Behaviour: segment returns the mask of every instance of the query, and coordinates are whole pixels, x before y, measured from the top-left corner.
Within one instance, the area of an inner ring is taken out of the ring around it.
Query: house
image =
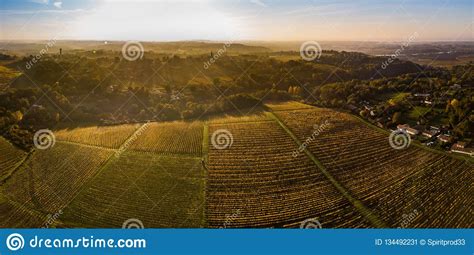
[[[414,136],[419,134],[420,132],[420,131],[414,128],[408,127],[406,130],[407,133]]]
[[[456,145],[457,148],[467,148],[469,145],[469,143],[464,141],[460,141],[458,142],[452,146]]]
[[[451,152],[459,153],[468,155],[472,157],[474,156],[474,148],[472,148],[468,147],[468,143],[466,142],[457,142],[451,146]]]
[[[429,138],[435,137],[439,132],[439,130],[435,130],[431,129],[430,130],[426,130],[422,132],[422,135]]]
[[[450,89],[457,90],[457,89],[461,89],[462,87],[462,86],[458,84],[453,84],[455,85],[450,86]]]
[[[424,97],[422,98],[430,97],[430,94],[428,93],[416,93],[412,95],[415,97]]]
[[[453,137],[449,135],[445,134],[440,135],[438,136],[438,140],[444,143],[451,143],[453,141]]]
[[[417,135],[421,132],[420,131],[414,128],[412,128],[407,124],[400,125],[402,124],[398,125],[397,124],[397,129],[402,130],[400,131],[405,131],[409,134],[413,136]]]

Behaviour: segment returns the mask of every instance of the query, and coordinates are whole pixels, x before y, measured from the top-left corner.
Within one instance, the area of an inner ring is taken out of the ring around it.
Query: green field
[[[408,117],[413,120],[417,120],[422,116],[431,110],[431,107],[417,106],[416,106],[408,113]]]

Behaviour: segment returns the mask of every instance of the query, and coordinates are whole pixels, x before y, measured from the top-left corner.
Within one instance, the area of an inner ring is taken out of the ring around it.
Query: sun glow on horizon
[[[130,40],[134,39],[147,40],[164,40],[209,39],[226,38],[231,39],[235,38],[238,33],[239,24],[231,16],[216,10],[206,1],[192,1],[188,2],[178,1],[174,2],[168,1],[157,1],[143,0],[135,2],[111,0],[107,0],[93,11],[81,17],[75,22],[70,34],[80,38],[88,38],[118,40]]]
[[[102,0],[98,1],[86,0],[29,0],[25,1],[3,0],[7,3],[0,7],[1,21],[0,40],[29,39],[47,40],[53,38],[79,40],[129,40],[152,41],[207,40],[241,40],[294,41],[310,40],[333,41],[401,41],[415,32],[420,33],[419,41],[465,40],[474,41],[471,8],[473,3],[463,0],[452,1],[447,6],[444,0],[433,0],[429,6],[421,0],[405,1],[387,1],[383,2],[372,0],[350,1],[334,1],[320,0],[316,1],[224,0]]]

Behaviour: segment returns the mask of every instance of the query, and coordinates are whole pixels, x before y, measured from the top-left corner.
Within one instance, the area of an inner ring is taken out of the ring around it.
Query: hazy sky
[[[0,12],[1,20],[0,40],[25,39],[78,39],[111,40],[165,41],[182,40],[277,40],[281,41],[310,40],[404,41],[416,32],[418,41],[450,40],[448,41],[473,40],[473,23],[474,9],[472,0],[431,0],[427,1],[415,0],[344,0],[304,0],[286,1],[274,0],[104,0],[95,1],[86,0],[1,0]]]

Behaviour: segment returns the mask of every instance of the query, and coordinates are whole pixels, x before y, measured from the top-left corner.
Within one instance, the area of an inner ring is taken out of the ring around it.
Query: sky
[[[165,41],[194,40],[222,40],[239,41],[245,40],[280,41],[299,41],[308,40],[331,41],[404,41],[416,34],[419,41],[474,41],[473,26],[474,9],[472,0],[292,0],[97,0],[0,0],[0,40],[50,40],[54,39]]]

